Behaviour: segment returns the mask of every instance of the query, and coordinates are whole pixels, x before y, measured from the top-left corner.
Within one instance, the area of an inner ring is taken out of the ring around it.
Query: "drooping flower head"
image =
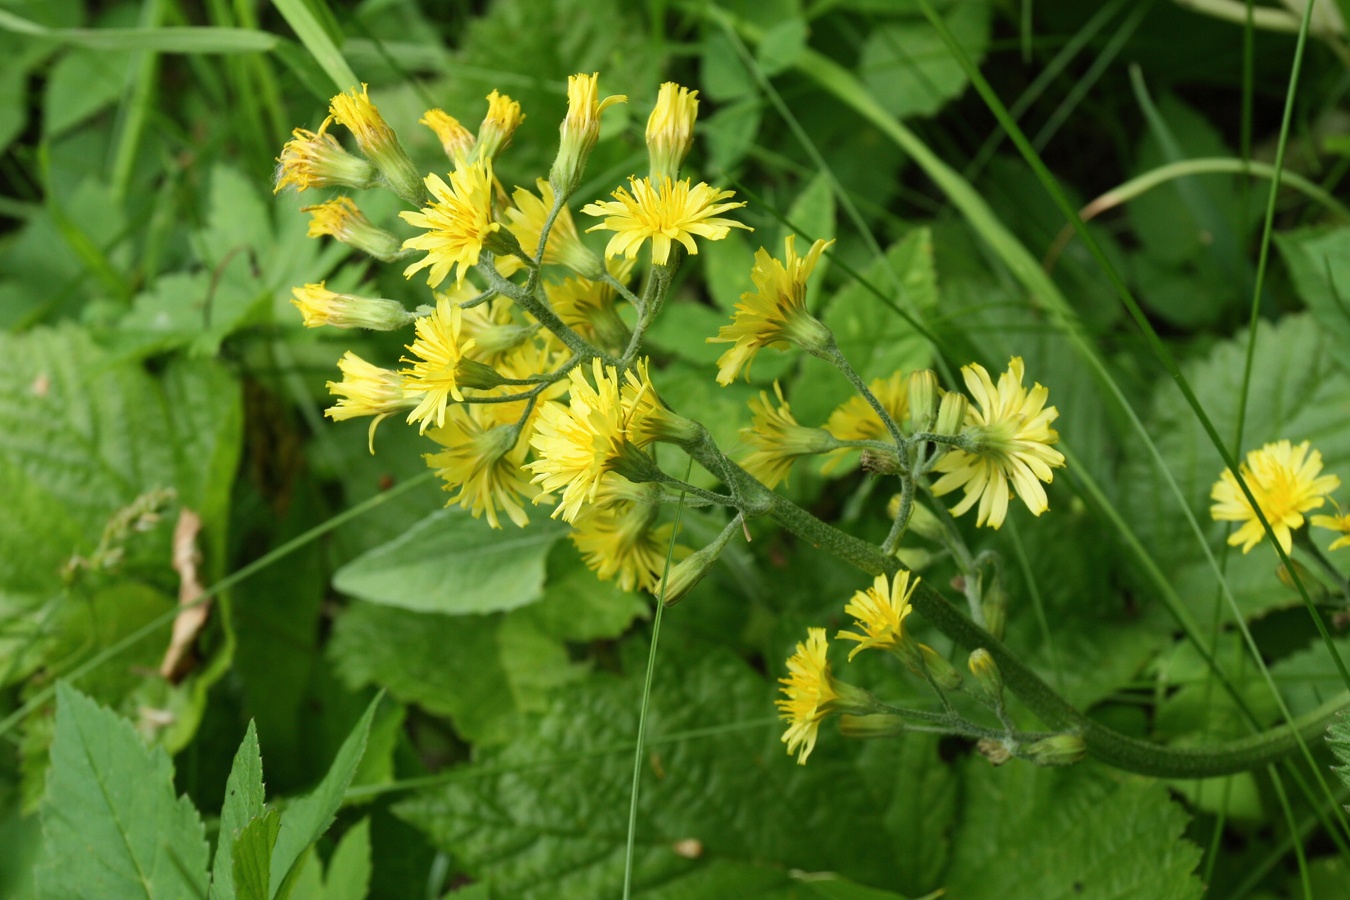
[[[861,632],[839,631],[835,638],[857,641],[858,645],[849,654],[850,662],[863,648],[897,648],[905,639],[904,620],[913,611],[909,600],[920,580],[917,575],[911,580],[911,572],[900,570],[891,581],[884,574],[876,577],[873,586],[864,591],[857,591],[845,607],[845,613],[854,617],[855,625]]]
[[[416,320],[416,339],[407,348],[413,356],[402,360],[413,365],[401,371],[404,389],[412,394],[421,396],[421,400],[408,416],[408,423],[419,422],[419,433],[424,433],[430,425],[444,426],[447,405],[452,400],[463,401],[460,367],[466,353],[475,345],[473,339],[462,339],[462,309],[447,297],[442,296],[431,314]]]
[[[439,286],[455,266],[457,280],[462,280],[470,267],[475,266],[484,247],[501,226],[492,218],[492,172],[490,163],[477,162],[457,169],[450,175],[450,185],[434,174],[427,175],[425,182],[434,199],[430,205],[417,212],[404,211],[399,214],[404,220],[427,232],[404,241],[403,248],[424,250],[428,255],[405,269],[404,275],[409,278],[421,269],[430,267],[427,284],[433,288]]]
[[[1336,515],[1318,515],[1311,517],[1310,521],[1312,526],[1339,532],[1341,536],[1334,541],[1327,549],[1334,550],[1350,545],[1350,513],[1342,511],[1338,504],[1333,503],[1336,507]]]
[[[560,140],[559,151],[551,169],[549,181],[566,196],[570,195],[580,182],[587,160],[599,136],[601,112],[613,104],[627,102],[625,95],[612,95],[602,101],[598,99],[598,72],[590,75],[578,74],[568,77],[568,112],[560,127]]]
[[[489,109],[479,128],[475,149],[475,154],[478,160],[491,162],[510,142],[515,131],[526,117],[521,111],[520,104],[507,95],[501,94],[495,88],[487,97]]]
[[[577,516],[570,537],[588,567],[602,580],[616,580],[621,589],[653,591],[664,569],[672,531],[670,524],[656,524],[661,505],[659,498],[660,489],[650,484],[636,485],[612,473],[607,478],[594,503],[589,505]],[[687,547],[676,546],[676,559],[689,552]]]
[[[736,306],[732,324],[720,327],[718,336],[706,339],[708,343],[734,343],[719,359],[718,382],[724,386],[730,384],[744,367],[746,372],[755,355],[764,347],[781,348],[791,344],[810,350],[826,347],[832,339],[829,330],[807,311],[805,303],[807,280],[816,266],[821,254],[833,241],[816,240],[805,257],[799,257],[795,250],[795,235],[786,237],[784,262],[773,258],[765,248],[757,250],[751,275],[756,291],[743,293]]]
[[[444,425],[431,430],[427,435],[442,445],[446,450],[423,456],[427,463],[445,483],[445,491],[459,490],[446,504],[457,503],[460,507],[471,510],[475,519],[485,514],[491,528],[501,528],[497,510],[501,509],[519,528],[528,524],[528,517],[520,501],[532,493],[527,475],[522,466],[528,447],[510,422],[502,422],[497,410],[501,403],[451,408]]]
[[[517,187],[511,196],[515,205],[505,210],[508,230],[516,237],[524,251],[532,257],[536,254],[544,225],[555,201],[555,191],[548,181],[539,178],[537,185],[540,192],[538,196],[522,187]],[[600,261],[580,239],[570,210],[564,204],[553,222],[541,261],[544,265],[563,265],[589,278],[598,278],[603,271]]]
[[[971,450],[952,448],[933,467],[944,475],[932,486],[934,495],[941,496],[963,486],[964,497],[951,512],[959,516],[979,502],[977,525],[999,528],[1005,519],[1010,492],[1020,498],[1033,515],[1040,516],[1049,506],[1042,482],[1052,483],[1052,468],[1064,466],[1064,456],[1052,447],[1059,435],[1050,425],[1058,416],[1057,408],[1045,406],[1049,390],[1037,383],[1029,392],[1023,385],[1024,366],[1021,357],[1014,357],[995,387],[987,371],[977,363],[962,368],[962,374],[975,405],[967,408],[964,434],[971,440]]]
[[[301,211],[309,213],[311,217],[307,233],[310,238],[328,236],[384,261],[391,261],[400,251],[400,241],[396,236],[374,225],[351,199],[344,195],[323,203],[301,207]]]
[[[593,202],[582,208],[584,213],[605,219],[586,231],[609,230],[615,233],[606,246],[606,256],[636,256],[643,242],[651,240],[653,261],[660,266],[669,263],[672,244],[678,242],[691,254],[698,254],[695,235],[710,240],[723,240],[732,227],[753,230],[742,223],[718,217],[721,213],[744,206],[744,202],[719,202],[733,196],[735,192],[715,189],[702,182],[691,187],[689,179],[679,181],[630,178],[631,192],[621,187],[612,192],[615,200]]]
[[[353,135],[361,152],[378,168],[395,192],[406,199],[421,197],[422,187],[416,168],[401,145],[396,134],[369,99],[367,85],[362,83],[359,94],[355,88],[334,96],[330,103],[330,114],[333,120],[348,128]]]
[[[625,421],[625,436],[635,447],[643,448],[657,441],[685,445],[700,438],[703,433],[699,425],[675,413],[661,400],[650,379],[648,359],[642,358],[636,361],[633,368],[625,373],[621,399]]]
[[[850,441],[869,440],[890,440],[889,431],[876,411],[864,397],[855,394],[834,410],[823,427],[837,439]],[[873,395],[898,425],[904,423],[909,414],[909,377],[898,370],[887,378],[871,380],[869,387]],[[827,475],[845,461],[851,451],[847,447],[832,451],[831,457],[821,469]]]
[[[1307,440],[1294,447],[1289,440],[1280,440],[1249,452],[1239,469],[1280,545],[1287,554],[1292,548],[1292,532],[1304,524],[1304,513],[1324,505],[1325,497],[1341,485],[1336,475],[1319,476],[1323,465],[1320,451],[1312,450]],[[1227,539],[1230,546],[1242,545],[1243,554],[1248,552],[1265,537],[1266,532],[1231,471],[1225,469],[1209,494],[1214,503],[1210,512],[1215,521],[1230,521],[1244,523]]]
[[[334,137],[325,131],[332,118],[326,120],[317,132],[299,128],[294,130],[292,139],[283,146],[276,172],[274,194],[292,186],[298,192],[312,188],[349,187],[364,189],[374,186],[378,180],[378,172],[370,162],[348,153]]]
[[[446,155],[457,168],[468,161],[476,143],[476,137],[456,119],[437,107],[427,111],[418,122],[431,129],[440,142]]]
[[[676,180],[681,166],[692,146],[694,129],[698,108],[697,91],[692,91],[673,82],[666,82],[661,85],[656,103],[647,123],[646,138],[650,161],[650,176],[654,181],[663,179]]]
[[[809,628],[807,641],[796,644],[796,652],[786,661],[790,676],[778,679],[783,686],[780,690],[787,698],[775,700],[782,719],[790,723],[781,740],[786,744],[788,755],[798,752],[797,763],[804,765],[815,746],[820,723],[830,711],[838,696],[834,688],[827,659],[828,641],[825,628]]]
[[[371,364],[348,350],[339,361],[338,366],[343,375],[342,382],[327,382],[328,391],[339,399],[337,404],[325,410],[325,415],[337,421],[363,416],[375,416],[369,428],[368,441],[370,451],[373,455],[373,438],[378,425],[390,415],[417,406],[418,397],[404,390],[402,377],[396,372]]]
[[[777,381],[773,386],[779,404],[775,407],[767,391],[761,391],[758,397],[751,399],[752,427],[740,431],[741,438],[752,450],[740,463],[749,474],[761,481],[766,487],[773,488],[789,477],[793,462],[802,457],[826,452],[836,447],[833,439],[825,430],[800,425],[793,415]]]

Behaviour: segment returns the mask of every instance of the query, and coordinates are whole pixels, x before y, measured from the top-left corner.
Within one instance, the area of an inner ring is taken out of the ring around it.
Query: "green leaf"
[[[269,888],[272,856],[281,825],[279,810],[270,809],[252,819],[238,833],[233,843],[232,881],[240,900],[270,900]]]
[[[1350,788],[1350,714],[1343,712],[1328,726],[1326,740],[1330,749],[1341,765],[1333,767],[1333,770],[1344,785]]]
[[[271,856],[269,883],[269,897],[276,897],[281,885],[303,852],[317,841],[329,827],[342,803],[344,793],[356,772],[364,752],[373,717],[383,695],[376,695],[343,744],[323,780],[314,791],[286,808]]]
[[[764,74],[770,76],[778,74],[792,66],[806,45],[809,31],[806,21],[796,17],[791,17],[776,22],[766,30],[756,50],[756,59]]]
[[[1016,763],[995,769],[978,757],[969,760],[964,813],[945,885],[951,897],[973,900],[1006,898],[1147,897],[1151,900],[1177,900],[1200,897],[1205,888],[1192,872],[1201,858],[1201,849],[1182,837],[1188,818],[1160,784],[1139,779],[1119,779],[1088,764],[1061,770]]]
[[[219,835],[215,857],[212,866],[212,897],[216,900],[232,900],[236,896],[234,880],[235,855],[234,846],[238,835],[254,819],[265,813],[265,797],[261,756],[254,722],[250,721],[248,728],[234,759],[226,785],[225,799],[220,819]]]
[[[52,767],[42,808],[45,860],[39,872],[39,897],[69,897],[128,898],[201,897],[207,893],[207,850],[203,822],[187,798],[175,796],[172,762],[161,748],[146,748],[131,724],[62,682],[57,687],[56,735],[52,747]]]
[[[907,900],[901,895],[894,892],[875,889],[861,885],[833,874],[819,875],[797,873],[794,879],[800,883],[807,896],[828,900]]]
[[[566,532],[562,525],[550,520],[534,521],[524,530],[496,531],[461,509],[444,509],[431,514],[399,537],[342,567],[333,577],[336,589],[367,601],[422,612],[455,613],[484,613],[515,608],[537,601],[542,593],[545,562],[550,546]]]
[[[1275,235],[1275,241],[1288,267],[1298,294],[1318,323],[1336,338],[1342,347],[1350,344],[1350,228],[1341,227],[1333,229],[1316,228],[1302,229]],[[1350,369],[1350,364],[1341,357],[1342,369]]]
[[[959,62],[953,58],[941,38],[914,4],[906,4],[903,15],[872,29],[863,45],[858,73],[878,102],[896,117],[931,116],[966,89],[968,80]],[[989,44],[991,7],[989,0],[961,0],[957,2],[936,3],[948,26],[967,54],[978,64]]]
[[[371,875],[370,819],[363,819],[344,834],[330,860],[324,881],[326,900],[364,900],[369,890]]]

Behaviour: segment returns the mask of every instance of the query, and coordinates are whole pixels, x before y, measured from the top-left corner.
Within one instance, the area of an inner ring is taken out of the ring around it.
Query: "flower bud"
[[[455,366],[455,381],[458,386],[486,390],[499,386],[505,383],[504,379],[495,369],[479,361],[465,358],[460,358]]]
[[[935,682],[945,691],[954,691],[961,690],[963,686],[963,679],[959,672],[951,665],[949,661],[927,645],[919,644],[919,648],[926,669]]]
[[[330,113],[333,119],[351,131],[361,151],[378,169],[394,192],[407,201],[420,206],[426,197],[423,181],[412,161],[402,147],[395,133],[369,99],[366,84],[362,83],[359,95],[355,88],[331,98]]]
[[[1007,594],[999,580],[995,579],[984,587],[981,606],[986,630],[997,639],[1002,640],[1006,629],[1007,613]]]
[[[1040,740],[1028,747],[1025,752],[1028,759],[1038,765],[1047,766],[1067,766],[1078,762],[1086,756],[1086,745],[1081,736],[1070,734],[1061,734]]]
[[[968,406],[968,401],[964,394],[957,391],[951,391],[944,394],[940,404],[936,422],[933,432],[942,435],[957,435],[965,428]]]
[[[340,328],[362,328],[381,331],[387,331],[408,325],[416,317],[396,301],[382,298],[367,298],[351,294],[337,293],[327,289],[323,281],[292,289],[293,298],[291,303],[301,310],[305,327],[329,325]]]
[[[909,415],[912,431],[917,432],[926,432],[931,429],[937,412],[937,378],[933,371],[925,369],[913,372],[908,380]]]
[[[886,738],[898,736],[904,733],[906,729],[905,722],[901,717],[891,714],[858,715],[841,715],[839,722],[839,732],[846,737],[864,739]]]
[[[732,536],[739,527],[739,520],[733,519],[710,544],[691,554],[671,569],[667,578],[661,579],[653,589],[653,593],[662,600],[666,606],[672,606],[689,593],[704,577],[711,569]]]
[[[307,235],[312,238],[328,236],[384,261],[391,261],[399,255],[402,241],[393,234],[374,225],[350,198],[343,196],[317,205],[301,207],[301,211],[312,215]]]
[[[274,194],[293,186],[298,192],[313,188],[346,187],[362,189],[373,187],[378,183],[378,171],[370,162],[347,152],[332,135],[325,133],[331,118],[324,122],[317,133],[302,129],[294,129],[292,138],[283,147],[276,172]]]
[[[432,130],[440,141],[447,157],[458,167],[460,163],[467,162],[476,144],[476,140],[473,134],[452,116],[437,108],[428,110],[418,122]]]
[[[924,504],[916,500],[911,506],[910,518],[906,528],[907,533],[916,534],[927,540],[937,542],[943,539],[944,534],[942,524]],[[889,518],[893,520],[898,514],[902,495],[895,494],[888,503],[886,512]]]
[[[597,101],[598,83],[598,72],[590,75],[578,74],[569,77],[568,90],[569,110],[560,127],[560,140],[559,151],[550,172],[549,182],[562,197],[570,196],[580,183],[587,160],[598,138],[601,114],[608,106],[626,101],[626,95],[615,95]]]
[[[475,153],[479,159],[493,160],[509,144],[515,131],[525,118],[519,103],[513,100],[508,96],[493,90],[486,98],[489,104],[489,110],[478,131]]]
[[[680,167],[692,146],[694,126],[698,111],[697,91],[691,91],[672,82],[666,82],[660,86],[657,100],[647,124],[646,137],[650,161],[650,175],[653,183],[659,184],[662,179],[678,180]]]
[[[982,648],[978,648],[969,655],[968,665],[970,670],[981,690],[996,706],[1002,706],[1003,682],[1000,670],[992,656],[988,651]]]
[[[977,742],[976,749],[992,765],[996,767],[1002,765],[1012,758],[1012,752],[1005,741],[991,738],[982,738]]]

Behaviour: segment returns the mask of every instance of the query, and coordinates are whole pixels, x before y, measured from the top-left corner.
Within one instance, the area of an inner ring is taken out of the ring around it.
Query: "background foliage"
[[[530,184],[552,162],[568,74],[595,71],[630,103],[612,110],[579,196],[598,199],[643,164],[642,123],[662,79],[699,89],[703,103],[691,170],[750,202],[742,218],[757,229],[702,248],[650,336],[666,400],[702,417],[722,446],[735,446],[750,397],[780,378],[801,422],[818,425],[849,390],[823,363],[765,354],[750,384],[714,385],[712,336],[748,284],[751,253],[790,234],[839,239],[809,298],[863,377],[1024,356],[1031,379],[1049,386],[1070,463],[1050,492],[1051,513],[969,537],[1003,556],[1010,583],[1009,644],[1077,705],[1121,731],[1171,744],[1207,743],[1281,721],[1260,662],[1294,715],[1314,709],[1344,688],[1304,606],[1267,551],[1231,554],[1206,509],[1222,458],[1113,287],[1111,272],[1137,301],[1225,442],[1234,454],[1274,439],[1310,440],[1350,483],[1350,231],[1344,28],[1314,30],[1287,98],[1299,36],[1212,18],[1170,2],[777,0],[634,4],[610,0],[496,0],[486,3],[4,0],[0,6],[0,734],[0,896],[196,897],[274,898],[614,897],[622,885],[636,723],[650,638],[650,600],[597,581],[551,521],[497,534],[444,503],[420,456],[432,446],[409,429],[384,428],[371,458],[364,422],[328,423],[324,385],[344,349],[396,359],[396,337],[303,330],[289,288],[316,280],[420,304],[420,284],[306,234],[297,199],[270,195],[274,159],[293,126],[317,127],[344,65],[360,77],[426,171],[445,166],[418,115],[437,105],[471,122],[493,87],[512,94],[529,116],[497,169],[505,184]],[[1345,788],[1322,781],[1334,757],[1318,740],[1312,759],[1207,782],[1162,783],[1086,762],[1066,770],[990,766],[960,739],[848,742],[828,728],[806,768],[783,754],[771,702],[784,659],[806,625],[840,624],[843,601],[868,578],[759,522],[665,621],[649,708],[651,740],[637,808],[633,895],[655,898],[1049,897],[1350,896]],[[816,513],[879,542],[889,498],[863,473],[832,480],[802,466],[783,490]],[[1158,184],[1093,206],[1094,259],[924,10],[931,8],[1011,113],[1073,209],[1144,176]],[[165,667],[180,587],[173,523],[192,509],[210,618]],[[934,546],[915,541],[903,558],[939,587],[953,572]],[[1242,160],[1272,163],[1285,173],[1264,235],[1270,180],[1238,174]],[[890,697],[912,689],[864,654],[861,681]],[[109,535],[117,511],[150,494],[159,517]],[[1221,660],[1252,719],[1213,679],[1197,646]],[[721,523],[691,511],[688,544],[710,540]],[[1343,606],[1323,607],[1345,655]],[[371,193],[368,212],[392,212],[394,201]],[[1260,660],[1240,640],[1239,621],[1254,633]]]

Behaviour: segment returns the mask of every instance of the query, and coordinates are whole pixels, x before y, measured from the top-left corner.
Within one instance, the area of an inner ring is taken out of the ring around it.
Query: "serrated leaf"
[[[356,772],[364,752],[375,710],[382,698],[381,694],[373,700],[342,745],[323,780],[313,792],[289,805],[284,812],[270,862],[269,897],[276,897],[280,887],[303,852],[317,841],[329,827],[342,803],[344,793]]]
[[[44,832],[44,863],[39,872],[39,896],[46,898],[97,897],[101,900],[204,896],[207,889],[207,847],[203,823],[188,798],[175,796],[172,762],[162,748],[147,748],[130,723],[62,682],[58,683],[55,739],[52,746],[52,767],[42,808]]]
[[[371,602],[415,611],[458,614],[491,612],[516,608],[537,601],[542,592],[545,560],[552,544],[565,534],[565,527],[551,520],[534,521],[524,530],[496,531],[461,509],[444,509],[431,514],[399,537],[342,567],[334,576],[334,585],[341,591]]]
[[[931,116],[964,90],[968,82],[963,68],[919,10],[910,5],[902,16],[873,28],[864,43],[859,64],[859,74],[877,101],[896,117]],[[990,0],[961,0],[938,5],[949,28],[967,55],[978,65],[988,45],[990,34]]]
[[[1333,767],[1333,771],[1345,786],[1350,787],[1350,714],[1343,712],[1328,726],[1326,740],[1329,748],[1341,765]]]
[[[272,853],[277,840],[281,824],[281,818],[277,809],[270,809],[251,820],[238,832],[233,844],[233,858],[231,866],[232,882],[239,900],[269,900],[269,889]]]
[[[222,808],[216,853],[212,866],[212,897],[216,900],[233,900],[236,895],[234,880],[234,845],[238,834],[254,819],[265,813],[265,795],[261,758],[255,723],[251,720],[245,735],[237,751],[226,783],[225,800]]]
[[[1350,228],[1321,229],[1303,229],[1276,235],[1275,241],[1288,267],[1298,294],[1319,324],[1336,337],[1342,347],[1350,343]],[[1342,369],[1350,367],[1342,358]]]

